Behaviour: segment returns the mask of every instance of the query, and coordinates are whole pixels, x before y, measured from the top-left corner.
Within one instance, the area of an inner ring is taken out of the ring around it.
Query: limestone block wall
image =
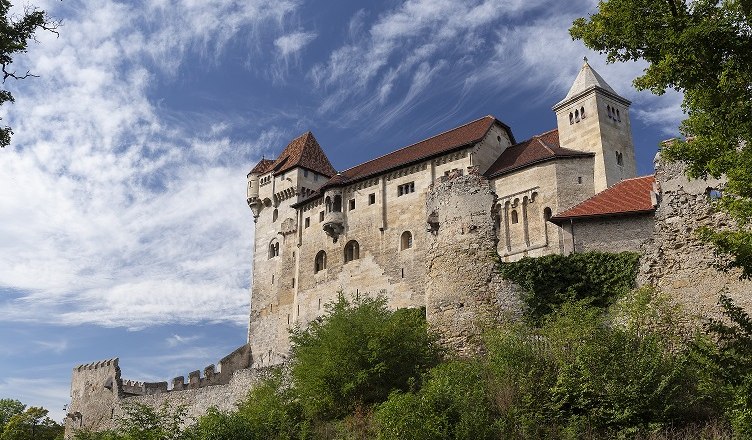
[[[642,247],[643,255],[637,282],[655,286],[678,300],[690,314],[704,317],[717,315],[719,310],[716,306],[719,294],[725,290],[737,303],[748,311],[752,310],[752,282],[739,279],[740,271],[734,270],[728,272],[718,271],[716,267],[725,263],[727,258],[716,255],[713,247],[697,239],[694,231],[703,226],[721,228],[731,226],[732,222],[726,215],[712,210],[708,189],[722,188],[723,182],[715,179],[701,180],[688,180],[684,174],[684,167],[678,163],[668,163],[658,159],[656,169],[656,179],[661,195],[656,213],[653,237]]]
[[[621,252],[626,251],[639,252],[643,243],[649,240],[652,236],[653,230],[654,216],[653,213],[633,216],[625,216],[575,220],[571,223],[562,223],[563,235],[563,248],[565,253],[594,251],[607,252]]]
[[[428,238],[425,260],[426,268],[425,282],[427,317],[430,326],[439,332],[444,344],[461,354],[469,354],[477,348],[477,338],[483,326],[505,318],[517,316],[522,308],[516,291],[512,284],[502,280],[497,271],[496,237],[493,208],[496,202],[496,196],[489,181],[476,174],[462,176],[453,176],[433,185],[426,198],[426,216],[431,232]]]
[[[120,369],[118,365],[118,358],[88,364],[80,365],[73,369],[71,384],[71,402],[67,409],[67,415],[64,421],[66,438],[71,438],[75,430],[84,427],[98,431],[113,428],[114,409],[120,396]]]

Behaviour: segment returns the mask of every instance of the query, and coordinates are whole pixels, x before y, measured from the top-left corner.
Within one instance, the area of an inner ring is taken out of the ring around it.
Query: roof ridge
[[[516,143],[516,144],[510,146],[509,148],[511,148],[520,145],[524,143],[529,142],[549,134],[555,131],[558,131],[558,128],[554,128],[547,131],[537,134],[533,135],[528,138]]]
[[[535,139],[547,150],[548,150],[551,154],[556,155],[556,154],[551,147],[542,140],[541,137],[536,137]]]
[[[491,118],[495,121],[499,120],[492,115],[487,115],[458,126],[446,130],[437,134],[413,143],[409,145],[396,149],[377,157],[362,163],[353,166],[340,172],[344,173],[350,170],[398,152],[435,138],[446,134],[482,120],[487,118]]]

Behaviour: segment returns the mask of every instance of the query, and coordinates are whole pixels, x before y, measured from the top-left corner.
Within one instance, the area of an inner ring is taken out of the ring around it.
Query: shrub
[[[294,329],[291,336],[292,346],[291,374],[294,388],[306,417],[312,420],[329,420],[341,417],[352,412],[357,405],[369,405],[384,401],[393,390],[407,391],[418,382],[422,373],[437,363],[441,357],[435,339],[428,331],[423,309],[411,309],[387,310],[385,299],[364,297],[350,302],[340,294],[338,300],[326,306],[326,312],[321,320],[312,322],[307,329]]]
[[[385,440],[412,439],[416,440],[447,439],[471,439],[476,440],[499,438],[487,393],[486,379],[482,363],[475,361],[452,361],[433,368],[427,375],[423,388],[414,393],[394,392],[384,404],[379,405],[375,416],[378,429],[378,438]]]

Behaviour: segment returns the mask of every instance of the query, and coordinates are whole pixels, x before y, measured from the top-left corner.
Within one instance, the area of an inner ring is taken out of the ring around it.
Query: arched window
[[[552,211],[550,207],[545,207],[543,213],[544,221],[548,221],[551,219],[552,215]]]
[[[517,224],[518,222],[518,214],[516,210],[512,210],[511,213],[511,223],[513,224]]]
[[[616,112],[616,116],[618,121],[621,122],[620,113],[620,112],[617,108]]]
[[[623,154],[617,151],[615,152],[617,165],[622,166],[623,166]]]
[[[607,110],[608,118],[611,119],[612,117],[612,111],[610,106],[611,105],[607,106]]]
[[[574,112],[575,118],[575,122],[579,122],[580,120],[579,114],[579,110],[575,110],[575,114]]]
[[[401,234],[400,245],[400,250],[405,250],[413,247],[413,239],[412,235],[410,231],[405,231]]]
[[[572,112],[570,112],[569,117],[569,119],[570,125],[574,124],[574,117]]]
[[[277,221],[278,217],[278,209],[275,208],[272,215],[273,215],[273,221]]]
[[[279,242],[276,241],[276,239],[270,243],[269,248],[269,259],[276,257],[279,255]]]
[[[332,208],[333,212],[341,212],[342,210],[342,196],[340,195],[335,195],[333,204]]]
[[[585,117],[585,112],[584,107],[585,106],[581,107],[580,111],[580,115],[583,120]]]
[[[317,273],[322,270],[326,269],[327,260],[326,255],[326,253],[322,250],[317,253],[315,259],[314,272]]]
[[[345,263],[355,260],[359,259],[359,245],[357,241],[351,240],[345,245],[344,252],[344,259]]]
[[[325,199],[325,202],[326,212],[331,212],[332,210],[332,205],[331,198],[327,196]]]

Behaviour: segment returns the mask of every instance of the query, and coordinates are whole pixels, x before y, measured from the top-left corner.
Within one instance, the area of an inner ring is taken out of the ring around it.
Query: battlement
[[[74,367],[74,371],[81,372],[85,370],[94,370],[102,368],[118,367],[119,358],[111,358],[111,359],[99,361],[91,363],[78,365],[79,366]]]
[[[121,385],[121,391],[125,397],[156,394],[207,387],[208,386],[228,384],[235,371],[249,368],[251,364],[251,351],[250,346],[246,344],[238,348],[228,355],[221,359],[216,367],[213,363],[203,369],[203,378],[199,369],[188,373],[188,382],[185,381],[185,376],[179,376],[171,380],[172,388],[168,388],[168,382],[146,382],[123,379]]]

